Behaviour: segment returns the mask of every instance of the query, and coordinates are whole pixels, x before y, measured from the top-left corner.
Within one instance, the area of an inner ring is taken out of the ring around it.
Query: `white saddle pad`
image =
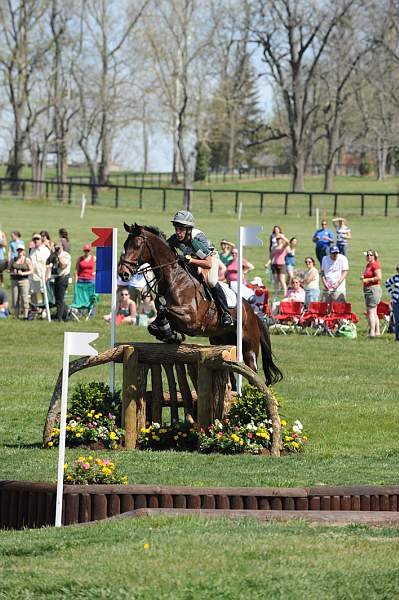
[[[237,304],[237,297],[235,292],[230,288],[229,288],[227,284],[223,282],[219,282],[225,294],[227,305],[230,308],[235,308]]]

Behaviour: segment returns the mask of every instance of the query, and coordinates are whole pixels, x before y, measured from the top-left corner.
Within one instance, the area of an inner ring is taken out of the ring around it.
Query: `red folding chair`
[[[303,311],[303,303],[295,301],[281,301],[279,307],[279,313],[275,316],[276,324],[276,330],[284,334],[288,331],[297,331],[301,326],[301,318]]]
[[[330,313],[326,320],[327,325],[330,330],[334,331],[344,322],[348,321],[354,323],[359,323],[359,318],[356,314],[352,312],[352,307],[351,303],[343,302],[331,302],[330,309]]]
[[[377,315],[380,321],[380,335],[383,335],[387,330],[389,326],[392,312],[390,303],[381,300],[377,306]]]
[[[329,306],[327,302],[310,302],[307,309],[304,313],[301,318],[301,325],[307,328],[305,330],[308,335],[316,335],[320,333],[328,333],[328,329],[326,324],[326,320],[329,314]]]

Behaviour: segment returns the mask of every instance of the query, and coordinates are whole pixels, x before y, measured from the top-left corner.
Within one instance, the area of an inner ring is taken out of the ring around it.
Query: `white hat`
[[[263,282],[260,276],[255,276],[253,280],[249,283],[252,285],[263,286]]]

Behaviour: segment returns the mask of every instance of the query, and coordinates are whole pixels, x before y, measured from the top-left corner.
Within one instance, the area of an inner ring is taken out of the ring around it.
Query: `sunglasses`
[[[365,255],[374,257],[374,254],[372,253],[368,253]]]

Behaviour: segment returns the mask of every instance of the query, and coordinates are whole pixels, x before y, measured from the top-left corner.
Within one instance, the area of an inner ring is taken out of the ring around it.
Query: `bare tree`
[[[259,16],[253,32],[256,39],[262,48],[264,60],[272,80],[281,93],[285,107],[287,118],[287,132],[291,140],[293,170],[293,191],[303,191],[304,185],[305,151],[307,144],[306,133],[313,113],[319,106],[309,94],[312,82],[317,75],[317,69],[331,35],[346,15],[355,0],[343,0],[321,3],[316,0],[311,1],[299,0],[257,0],[256,4],[259,10]]]

